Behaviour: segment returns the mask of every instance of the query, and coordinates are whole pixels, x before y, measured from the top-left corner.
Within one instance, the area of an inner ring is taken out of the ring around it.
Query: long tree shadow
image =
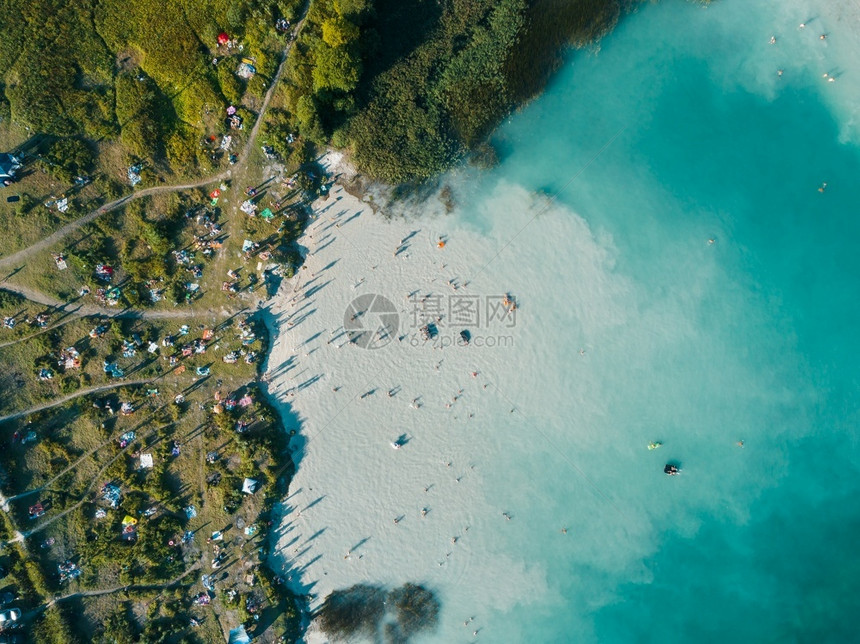
[[[373,84],[373,80],[418,48],[438,25],[442,13],[441,4],[433,0],[378,0],[374,4],[374,11],[363,27],[361,43],[365,65],[361,87],[370,88]]]

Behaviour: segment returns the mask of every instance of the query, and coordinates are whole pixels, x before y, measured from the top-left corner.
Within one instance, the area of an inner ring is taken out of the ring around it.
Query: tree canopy
[[[290,64],[291,106],[303,135],[320,143],[332,142],[351,148],[358,165],[372,176],[394,182],[425,179],[445,169],[484,140],[503,115],[539,91],[566,45],[588,43],[615,23],[624,0],[457,0],[439,4],[428,0],[316,0],[312,3],[297,52]]]

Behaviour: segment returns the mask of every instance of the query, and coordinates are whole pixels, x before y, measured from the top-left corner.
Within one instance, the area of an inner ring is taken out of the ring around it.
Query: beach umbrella
[[[226,32],[222,32],[218,34],[217,41],[219,45],[225,45],[229,42],[230,38],[228,34]]]

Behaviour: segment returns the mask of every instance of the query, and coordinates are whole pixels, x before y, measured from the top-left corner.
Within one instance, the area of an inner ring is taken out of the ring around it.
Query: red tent
[[[217,38],[217,41],[219,45],[225,45],[229,42],[230,38],[228,34],[225,32],[220,32]]]

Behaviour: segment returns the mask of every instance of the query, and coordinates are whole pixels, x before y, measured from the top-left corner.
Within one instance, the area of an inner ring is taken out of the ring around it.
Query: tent
[[[247,80],[254,76],[256,74],[256,70],[253,59],[243,58],[241,63],[237,69],[236,74],[240,77]]]
[[[251,640],[242,624],[238,627],[230,630],[229,635],[228,644],[250,644]]]
[[[225,32],[220,32],[217,37],[217,41],[219,45],[225,45],[229,42],[230,38],[228,34]]]
[[[242,492],[248,494],[254,494],[256,490],[258,485],[258,481],[254,479],[249,478],[245,478],[243,483]]]
[[[13,155],[8,153],[2,153],[0,156],[0,181],[10,181],[15,179],[15,173],[22,167],[21,160]]]

